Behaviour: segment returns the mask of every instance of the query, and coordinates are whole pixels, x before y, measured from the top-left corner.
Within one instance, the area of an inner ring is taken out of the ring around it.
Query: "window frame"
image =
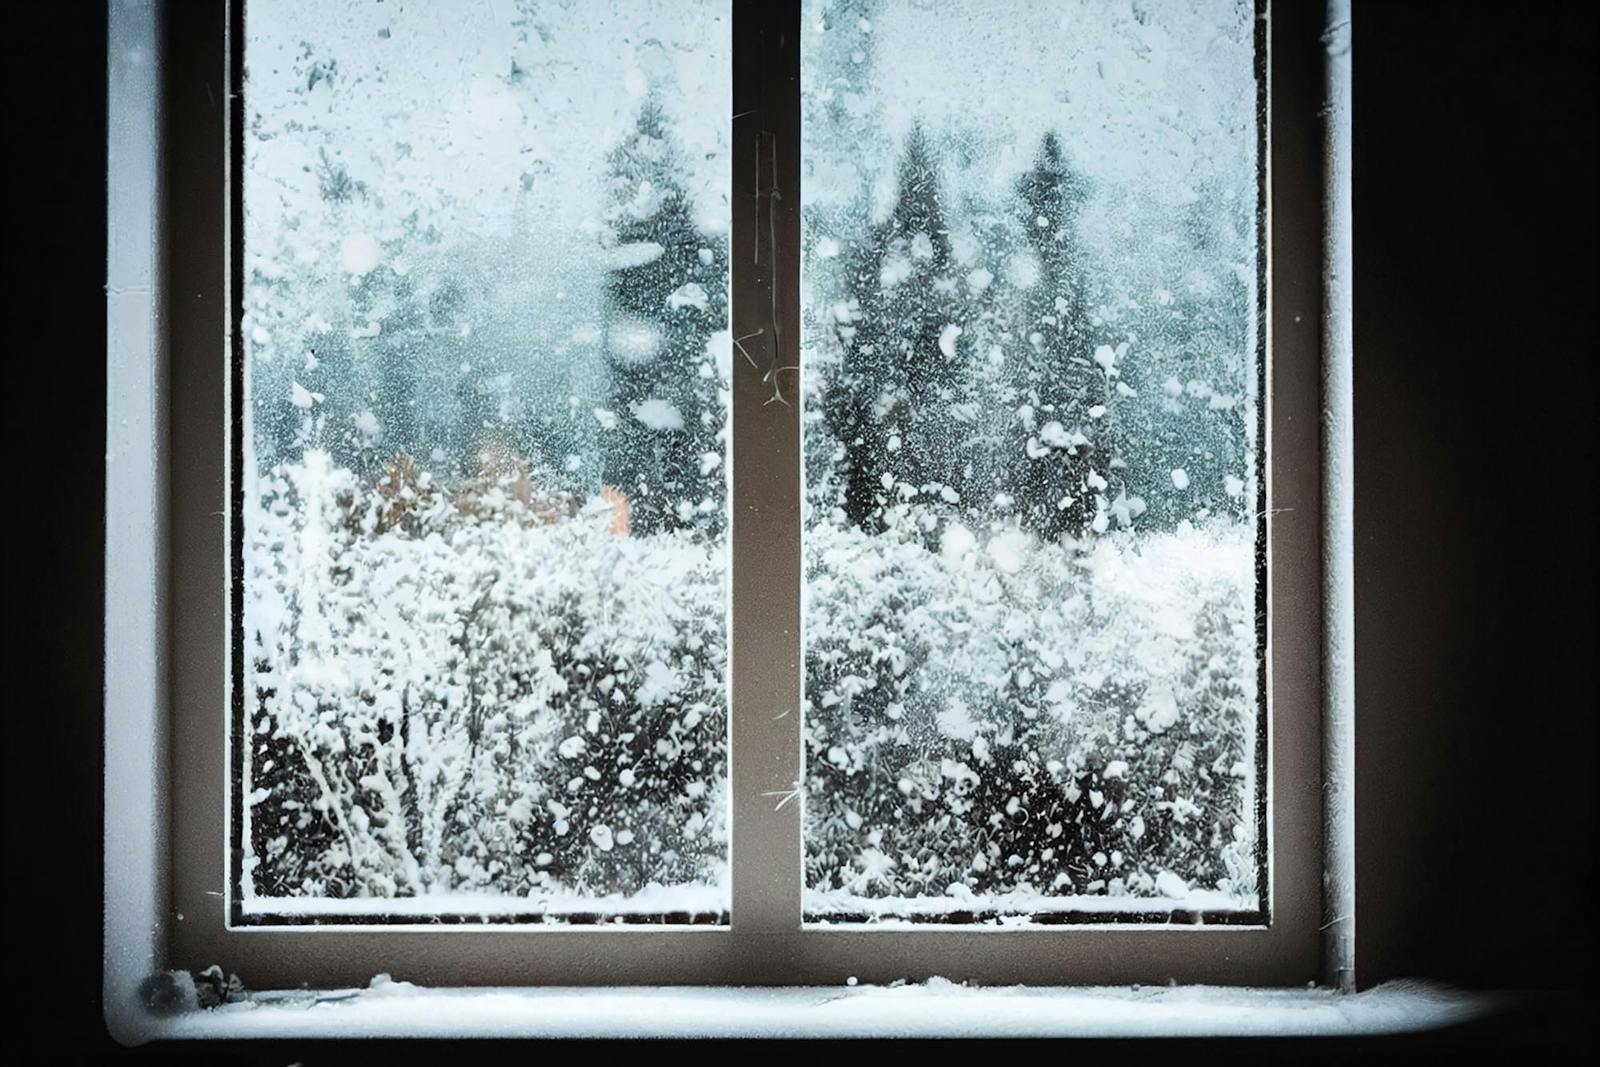
[[[1270,921],[1265,926],[1089,923],[1048,927],[802,926],[801,805],[776,806],[762,796],[800,783],[803,754],[799,713],[802,672],[799,407],[773,404],[761,373],[736,362],[733,394],[731,703],[732,919],[726,927],[412,925],[229,928],[228,738],[230,677],[229,456],[217,426],[235,427],[230,343],[243,280],[228,273],[240,239],[230,205],[238,159],[227,146],[244,106],[229,82],[243,51],[226,4],[112,2],[111,209],[107,594],[107,1013],[126,1005],[138,978],[162,966],[198,970],[218,962],[256,988],[363,984],[378,971],[428,985],[799,985],[944,976],[986,983],[1067,984],[1182,983],[1301,985],[1334,965],[1322,940],[1326,880],[1341,887],[1348,875],[1322,858],[1325,827],[1342,825],[1329,806],[1349,792],[1324,773],[1323,655],[1335,596],[1326,589],[1323,516],[1324,290],[1327,269],[1319,111],[1323,98],[1319,8],[1263,0],[1257,24],[1268,82],[1263,133],[1265,288],[1268,657],[1267,797]],[[732,125],[732,263],[744,264],[765,224],[783,253],[731,278],[735,337],[750,330],[750,310],[778,302],[779,367],[799,364],[799,4],[734,4],[734,114],[756,111]],[[745,206],[758,198],[750,158],[770,161],[763,227]],[[121,41],[145,43],[148,62],[136,64]]]

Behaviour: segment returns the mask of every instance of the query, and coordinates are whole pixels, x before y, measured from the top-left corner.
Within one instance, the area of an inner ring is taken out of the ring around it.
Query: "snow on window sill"
[[[967,987],[937,978],[918,985],[766,988],[424,988],[380,976],[366,990],[258,992],[249,1001],[154,1021],[142,1039],[476,1037],[506,1038],[561,1037],[1122,1037],[1357,1036],[1411,1032],[1461,1024],[1501,1005],[1504,994],[1465,992],[1421,982],[1394,982],[1354,995],[1323,989],[1208,987]]]

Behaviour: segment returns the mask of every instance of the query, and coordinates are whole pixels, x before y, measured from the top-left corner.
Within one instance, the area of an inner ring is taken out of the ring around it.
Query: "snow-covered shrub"
[[[425,484],[412,491],[402,521],[391,521],[394,495],[332,465],[327,454],[313,451],[264,475],[247,514],[246,653],[253,660],[250,753],[245,770],[248,837],[247,883],[258,896],[401,896],[445,892],[560,896],[634,893],[650,884],[719,883],[726,857],[722,788],[726,756],[724,549],[721,542],[683,534],[616,536],[609,503],[597,500],[568,516],[491,487],[476,487],[470,510]]]
[[[917,530],[901,537],[816,522],[807,538],[807,871],[812,911],[850,912],[865,898],[948,896],[968,903],[975,894],[1183,896],[1191,889],[1215,890],[1246,901],[1255,895],[1253,824],[1256,649],[1250,531],[1231,525],[1099,538],[1088,551],[1039,541],[1016,527],[1001,527],[984,539],[948,523],[935,553]]]

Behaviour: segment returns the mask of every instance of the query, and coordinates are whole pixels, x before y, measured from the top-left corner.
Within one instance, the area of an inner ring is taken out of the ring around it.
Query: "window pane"
[[[1190,911],[1254,914],[1261,907],[1265,848],[1256,796],[1262,727],[1259,463],[1258,103],[1251,2],[810,0],[802,26],[805,418],[806,908],[808,918],[1145,915]]]
[[[495,3],[250,0],[245,14],[243,578],[239,898],[250,913],[640,918],[723,916],[727,909],[727,540],[729,14],[727,0],[501,0]]]

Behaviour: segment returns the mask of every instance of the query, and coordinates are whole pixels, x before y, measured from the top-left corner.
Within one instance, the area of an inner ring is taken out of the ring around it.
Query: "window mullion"
[[[801,508],[799,330],[799,5],[736,5],[734,16],[732,295],[732,328],[736,343],[733,374],[731,823],[732,827],[732,904],[735,932],[797,929],[801,914]]]

